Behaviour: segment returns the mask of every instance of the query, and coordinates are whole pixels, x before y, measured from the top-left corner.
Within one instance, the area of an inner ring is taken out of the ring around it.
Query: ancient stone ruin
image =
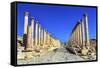
[[[36,57],[34,56],[39,56],[47,54],[51,52],[53,52],[54,54],[54,52],[58,55],[57,53],[59,53],[59,54],[62,53],[65,58],[65,56],[68,57],[64,54],[67,54],[67,52],[69,56],[69,52],[70,52],[70,55],[74,54],[74,58],[76,56],[78,56],[86,60],[89,59],[91,60],[96,59],[96,39],[89,39],[88,23],[88,15],[86,14],[84,14],[82,19],[78,21],[74,28],[73,29],[70,35],[68,42],[65,43],[67,44],[65,44],[61,42],[60,41],[60,40],[56,38],[44,28],[43,27],[38,21],[36,21],[34,17],[31,17],[31,19],[30,26],[28,20],[29,14],[30,13],[26,12],[24,14],[24,26],[23,35],[22,39],[18,37],[17,42],[17,59],[20,60],[25,60],[33,58],[33,56]],[[59,51],[61,51],[59,50],[64,51],[64,53],[60,52]],[[59,49],[58,52],[56,53],[57,49]],[[62,46],[63,44],[64,46],[64,47]]]
[[[68,42],[68,46],[66,46],[67,49],[74,54],[78,55],[84,58],[90,58],[91,55],[93,57],[91,58],[96,58],[96,48],[92,45],[94,44],[90,44],[89,34],[88,27],[88,15],[86,14],[84,14],[83,18],[77,22],[77,23],[73,29]]]
[[[24,29],[23,33],[24,31],[23,36],[23,41],[20,43],[22,43],[19,48],[19,46],[18,45],[18,50],[21,50],[20,47],[21,49],[22,47],[22,52],[26,54],[22,55],[18,54],[17,60],[18,59],[24,59],[32,56],[33,55],[39,55],[49,51],[51,51],[55,49],[60,48],[60,40],[56,38],[55,38],[41,26],[38,22],[37,20],[36,22],[32,16],[31,21],[31,25],[28,25],[28,17],[29,13],[27,12],[25,12],[24,15]],[[19,39],[18,42],[19,44]]]

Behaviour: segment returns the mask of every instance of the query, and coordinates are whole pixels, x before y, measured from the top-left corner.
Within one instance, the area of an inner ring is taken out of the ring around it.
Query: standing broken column
[[[24,48],[26,51],[27,41],[27,35],[28,29],[27,31],[28,27],[28,12],[25,12],[24,15],[24,28],[23,41],[23,46],[26,48]]]
[[[84,14],[84,19],[85,27],[86,39],[85,37],[86,41],[86,45],[90,45],[89,41],[89,37],[88,28],[88,19],[87,14]]]

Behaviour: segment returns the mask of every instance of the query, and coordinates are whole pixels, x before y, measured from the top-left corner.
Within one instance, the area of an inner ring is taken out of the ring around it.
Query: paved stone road
[[[32,59],[28,60],[18,60],[18,62],[16,62],[20,65],[21,64],[31,64],[44,63],[51,63],[60,62],[64,62],[77,61],[84,61],[84,59],[80,57],[70,53],[64,48],[61,48],[55,51],[50,52],[45,55],[33,57]]]

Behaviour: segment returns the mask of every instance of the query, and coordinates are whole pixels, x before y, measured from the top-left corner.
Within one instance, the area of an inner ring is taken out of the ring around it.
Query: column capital
[[[38,24],[38,21],[36,21],[36,24]]]
[[[35,19],[33,18],[35,17],[31,17],[31,20]]]
[[[83,19],[78,20],[79,23],[81,23],[81,20]]]
[[[85,17],[89,15],[86,13],[83,15]]]
[[[24,13],[25,16],[28,16],[28,12],[26,10]]]

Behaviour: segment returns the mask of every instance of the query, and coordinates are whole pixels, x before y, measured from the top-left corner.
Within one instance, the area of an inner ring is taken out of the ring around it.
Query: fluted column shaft
[[[79,36],[80,46],[82,44],[82,40],[81,29],[81,22],[79,25]]]
[[[39,24],[39,37],[38,35],[39,39],[38,38],[39,46],[40,44],[41,38],[40,40],[41,36],[41,26]]]
[[[84,34],[84,22],[82,18],[81,22],[81,26],[82,34],[82,45],[85,45]]]
[[[28,27],[28,12],[25,12],[24,15],[24,28],[23,41],[23,46],[26,48],[24,48],[26,51],[27,41],[27,35],[28,29],[27,31]]]
[[[36,25],[35,34],[35,44],[37,47],[38,43],[38,23],[36,21]]]
[[[29,48],[32,48],[32,34],[31,30],[32,32],[31,27],[30,25],[28,28],[28,34],[27,39],[28,43],[27,44],[27,48],[25,49]]]
[[[84,18],[85,28],[86,28],[85,32],[86,34],[85,33],[86,37],[85,40],[86,38],[86,45],[90,45],[89,41],[89,37],[88,28],[88,18],[86,14],[85,13]]]
[[[34,18],[32,16],[31,21],[31,30],[32,36],[31,40],[32,38],[31,42],[32,41],[31,43],[32,47],[31,45],[32,49],[34,45],[34,40],[35,42],[34,37]]]

